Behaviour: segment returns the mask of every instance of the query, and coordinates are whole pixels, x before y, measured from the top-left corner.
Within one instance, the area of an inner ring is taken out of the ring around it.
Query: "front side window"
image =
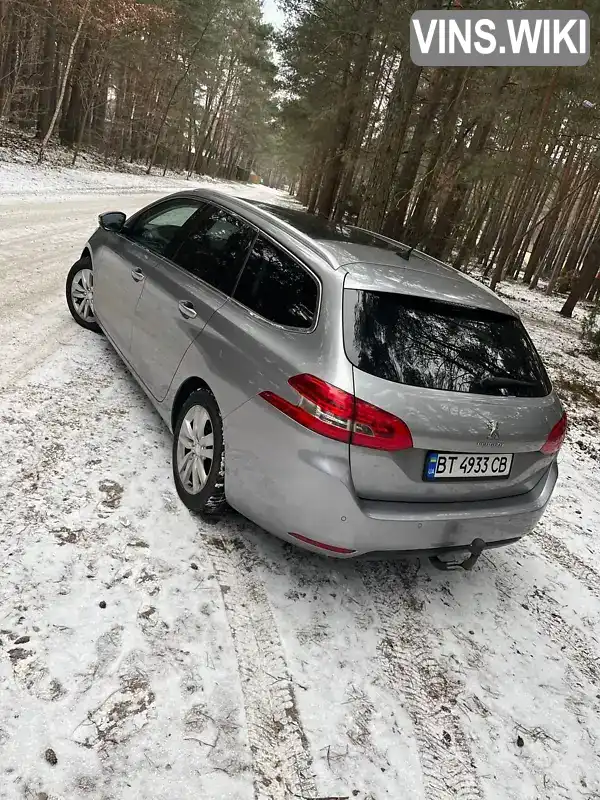
[[[226,294],[231,294],[244,261],[255,235],[254,230],[239,218],[217,207],[209,206],[194,224],[189,234],[185,237],[172,259],[183,269]]]
[[[271,322],[288,327],[307,329],[312,327],[317,314],[319,291],[317,281],[290,256],[263,238],[259,236],[252,250],[234,293],[234,299]]]
[[[189,200],[180,200],[162,204],[157,208],[151,209],[133,223],[132,227],[128,229],[127,234],[130,239],[162,256],[169,256],[173,249],[184,226],[201,207],[201,203]]]

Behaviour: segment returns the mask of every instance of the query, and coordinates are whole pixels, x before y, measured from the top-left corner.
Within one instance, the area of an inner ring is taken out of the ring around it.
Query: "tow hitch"
[[[476,538],[467,548],[471,554],[468,557],[461,561],[442,560],[438,555],[432,556],[429,559],[433,566],[440,570],[465,569],[463,570],[471,571],[479,558],[485,547],[485,543],[481,538]]]

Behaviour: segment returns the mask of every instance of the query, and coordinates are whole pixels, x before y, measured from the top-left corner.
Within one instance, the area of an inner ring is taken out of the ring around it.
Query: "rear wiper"
[[[489,376],[481,380],[481,386],[484,388],[537,388],[537,383],[535,382],[522,380],[499,376]]]

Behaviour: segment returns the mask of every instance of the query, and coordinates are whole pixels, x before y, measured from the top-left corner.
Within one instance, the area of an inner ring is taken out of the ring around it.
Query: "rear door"
[[[232,298],[215,313],[200,339],[200,349],[208,381],[217,398],[224,421],[224,434],[227,445],[227,497],[234,506],[249,513],[254,509],[270,508],[277,518],[278,492],[274,494],[272,480],[274,446],[268,426],[248,424],[248,419],[256,419],[252,413],[249,418],[243,410],[245,402],[265,390],[286,394],[289,390],[288,379],[323,357],[323,335],[313,331],[322,321],[327,325],[327,314],[319,315],[321,285],[316,275],[281,245],[260,234],[253,247]],[[288,477],[290,493],[295,490]]]
[[[143,383],[158,401],[163,400],[179,365],[189,345],[202,331],[212,316],[230,297],[255,236],[255,230],[236,216],[207,202],[186,227],[175,251],[167,258],[156,259],[146,265],[144,289],[135,313],[131,350],[132,365]]]
[[[394,452],[381,452],[351,445],[351,471],[358,496],[371,499],[420,502],[473,501],[522,494],[533,488],[553,461],[539,451],[562,412],[539,358],[520,321],[511,315],[403,294],[346,288],[344,294],[344,337],[347,354],[353,365],[356,396],[404,420],[412,434],[413,448]]]
[[[309,361],[313,361],[321,355],[319,341],[310,335],[316,322],[320,298],[320,285],[318,279],[281,245],[259,233],[237,284],[231,301],[226,303],[213,315],[200,340],[208,382],[217,397],[224,417],[247,400],[266,388],[278,390]],[[248,435],[262,437],[264,432],[256,431]]]

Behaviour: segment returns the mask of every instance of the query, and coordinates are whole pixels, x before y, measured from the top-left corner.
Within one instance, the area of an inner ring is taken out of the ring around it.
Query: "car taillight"
[[[266,391],[259,394],[263,399],[303,426],[329,438],[373,449],[392,451],[410,448],[414,445],[409,428],[403,421],[393,415],[311,375],[301,374],[291,378],[288,382],[300,397],[299,402],[294,404],[272,392]]]
[[[565,439],[567,430],[567,417],[565,412],[559,421],[553,428],[550,433],[546,442],[541,449],[541,452],[547,455],[556,454],[560,449]]]

